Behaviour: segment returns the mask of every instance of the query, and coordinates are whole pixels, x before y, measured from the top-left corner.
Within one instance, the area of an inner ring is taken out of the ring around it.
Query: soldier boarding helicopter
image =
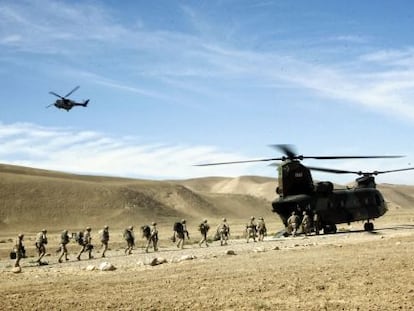
[[[339,170],[304,166],[301,162],[304,159],[316,159],[320,160],[341,159],[399,158],[403,156],[309,156],[297,155],[289,145],[273,145],[286,155],[276,158],[204,164],[195,165],[202,166],[271,161],[283,161],[278,166],[278,177],[279,185],[276,190],[280,197],[272,202],[272,211],[278,214],[288,231],[288,218],[294,213],[299,216],[305,213],[312,219],[316,213],[319,218],[319,223],[324,233],[336,233],[338,224],[365,221],[364,230],[369,231],[375,230],[371,221],[385,214],[388,208],[381,193],[376,187],[374,176],[380,174],[414,169],[408,168],[385,171],[363,172]],[[342,174],[357,174],[362,176],[356,179],[356,186],[350,189],[334,189],[333,182],[325,181],[314,183],[311,174],[311,170]]]
[[[58,108],[61,109],[65,109],[67,112],[75,106],[80,106],[87,107],[88,103],[89,103],[89,99],[81,103],[79,103],[67,98],[69,96],[78,89],[79,89],[79,86],[76,86],[75,88],[66,95],[65,96],[61,96],[57,94],[54,92],[48,92],[53,95],[61,99],[57,99],[55,103],[49,105],[45,108],[48,108],[53,105]]]

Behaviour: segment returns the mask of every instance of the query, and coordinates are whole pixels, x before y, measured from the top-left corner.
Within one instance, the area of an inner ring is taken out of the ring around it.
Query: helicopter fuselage
[[[65,109],[67,112],[75,106],[81,106],[86,107],[89,101],[89,100],[86,101],[82,103],[78,103],[74,101],[67,99],[59,99],[55,102],[54,106],[60,109]]]
[[[311,217],[316,213],[319,215],[322,227],[325,231],[329,228],[335,228],[335,224],[348,223],[359,221],[367,221],[375,219],[383,215],[387,212],[387,206],[381,193],[376,188],[357,188],[353,189],[340,189],[336,190],[330,189],[326,191],[318,191],[318,189],[311,194],[303,194],[281,197],[272,202],[273,211],[279,215],[284,225],[287,227],[287,221],[293,211],[298,215],[302,215],[305,210]]]

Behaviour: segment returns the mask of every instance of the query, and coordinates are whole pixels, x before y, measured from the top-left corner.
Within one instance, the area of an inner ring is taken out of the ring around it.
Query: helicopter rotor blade
[[[51,94],[62,99],[63,99],[65,98],[59,95],[54,92],[53,93],[52,91],[48,93]]]
[[[414,170],[414,168],[404,168],[402,169],[389,170],[385,171],[375,171],[371,174],[377,175],[380,174],[389,173],[401,171]]]
[[[282,158],[271,158],[267,159],[261,159],[249,160],[239,161],[223,162],[213,163],[197,164],[192,166],[212,166],[217,165],[236,164],[245,163],[258,162],[275,161],[279,161],[284,159]]]
[[[55,104],[49,104],[49,105],[45,107],[48,108],[54,105]]]
[[[79,89],[80,86],[76,86],[75,88],[66,95],[63,97],[68,97],[74,92],[78,89]]]
[[[383,171],[364,172],[362,171],[352,171],[336,169],[324,168],[307,166],[310,170],[323,172],[339,174],[356,174],[362,176],[369,176],[383,174],[388,173],[401,171],[414,170],[414,168],[407,168],[391,170]]]
[[[308,169],[315,171],[325,172],[329,173],[342,174],[356,174],[360,175],[363,173],[359,171],[352,171],[336,169],[324,168],[317,167],[307,166]]]
[[[294,152],[294,147],[293,145],[285,144],[272,144],[274,145],[270,145],[270,147],[274,148],[280,151],[284,154],[285,154],[287,158],[292,159],[296,158],[298,157],[295,151]]]

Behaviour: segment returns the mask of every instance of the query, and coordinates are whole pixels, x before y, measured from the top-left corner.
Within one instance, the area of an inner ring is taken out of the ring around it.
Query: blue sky
[[[308,165],[354,170],[386,170],[411,166],[414,160],[413,134],[414,124],[414,3],[410,1],[240,1],[2,1],[0,8],[0,162],[79,173],[158,179],[175,179],[206,176],[276,175],[273,168],[261,163],[214,167],[192,167],[196,163],[278,157],[281,153],[269,148],[270,144],[288,143],[296,146],[298,153],[306,155],[375,155],[404,154],[406,158],[395,160],[305,161]],[[81,87],[70,97],[76,100],[91,99],[88,108],[77,107],[68,112],[47,106],[56,99],[49,91],[64,95],[77,85]],[[414,184],[414,171],[379,176],[378,182]],[[314,173],[314,178],[344,183],[352,181],[355,177]]]

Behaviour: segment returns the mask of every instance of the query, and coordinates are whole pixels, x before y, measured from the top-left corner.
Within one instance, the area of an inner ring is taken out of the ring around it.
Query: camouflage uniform
[[[125,250],[125,254],[128,255],[132,254],[132,249],[134,248],[135,244],[135,234],[134,236],[133,226],[131,226],[124,230],[124,238],[127,243],[127,246]]]
[[[258,239],[259,241],[263,241],[265,236],[267,232],[267,230],[263,217],[260,217],[257,225]]]
[[[80,257],[83,252],[88,252],[88,258],[91,259],[93,258],[92,253],[93,246],[91,243],[92,239],[91,234],[91,228],[89,227],[87,227],[83,235],[83,241],[82,248],[78,254],[77,259],[81,261]]]
[[[147,243],[146,250],[144,251],[148,252],[148,250],[152,243],[154,250],[154,251],[158,251],[157,242],[158,244],[158,233],[157,224],[154,222],[153,221],[149,237],[147,239]]]
[[[46,250],[45,246],[48,242],[47,237],[47,231],[48,230],[44,229],[42,231],[38,233],[36,237],[36,241],[35,245],[37,249],[39,257],[38,258],[36,261],[39,265],[41,264],[41,260],[44,256],[46,254]]]
[[[16,254],[16,258],[14,266],[16,267],[20,267],[20,260],[23,258],[25,258],[25,249],[23,244],[24,234],[20,233],[17,238],[15,242],[14,251]]]
[[[305,235],[309,235],[310,233],[310,229],[311,221],[309,216],[306,211],[303,211],[303,216],[301,225],[302,227],[302,231]]]
[[[103,250],[102,253],[102,258],[106,257],[105,256],[106,251],[108,250],[109,236],[109,225],[108,227],[106,224],[100,233],[100,238]]]
[[[199,225],[199,229],[202,236],[202,238],[199,242],[199,246],[201,247],[204,242],[207,248],[209,246],[207,240],[207,235],[210,228],[210,227],[207,222],[207,219],[204,219],[202,223]]]
[[[254,242],[256,242],[256,228],[255,217],[252,216],[249,223],[246,226],[246,235],[247,243],[249,243],[250,238],[253,238]]]
[[[61,234],[60,247],[60,255],[58,259],[58,262],[61,263],[62,261],[63,256],[65,256],[65,261],[69,260],[68,257],[68,253],[66,245],[69,243],[70,239],[69,235],[68,234],[68,230],[64,230]]]
[[[299,226],[300,219],[299,218],[296,214],[295,211],[293,211],[291,216],[289,217],[287,221],[288,225],[288,229],[292,234],[292,236],[296,237],[297,230]]]
[[[176,230],[174,233],[175,236],[178,240],[177,247],[180,248],[184,248],[184,242],[186,238],[189,239],[189,234],[186,225],[186,220],[184,219],[181,220],[182,229],[180,230]]]
[[[222,222],[217,229],[217,231],[220,237],[220,242],[221,246],[229,244],[227,243],[230,233],[230,228],[227,222],[226,218],[223,218]]]
[[[318,235],[320,234],[321,227],[321,223],[320,219],[319,214],[318,215],[315,211],[313,217],[313,222],[314,230],[317,236]]]

